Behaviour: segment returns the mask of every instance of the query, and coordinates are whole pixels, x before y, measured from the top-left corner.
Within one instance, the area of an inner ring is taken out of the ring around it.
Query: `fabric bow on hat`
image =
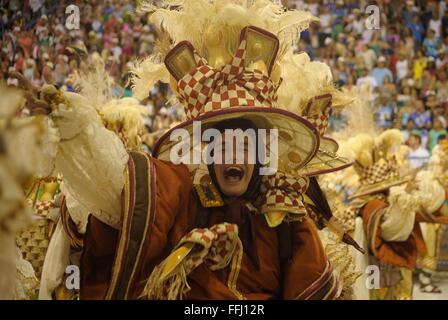
[[[274,107],[277,100],[277,87],[272,81],[269,76],[258,70],[253,70],[246,67],[247,40],[243,38],[236,53],[229,64],[223,66],[216,69],[207,64],[207,61],[203,58],[193,49],[196,68],[178,80],[177,88],[179,100],[184,103],[187,119],[193,119],[206,112],[228,108],[245,106],[262,107]],[[184,42],[179,45],[185,45]]]
[[[306,192],[309,184],[309,179],[305,177],[295,177],[289,174],[278,171],[276,174],[269,176],[264,176],[262,181],[261,190],[263,194],[262,199],[261,213],[268,214],[275,212],[283,212],[284,214],[280,222],[285,218],[289,221],[296,221],[301,219],[307,212],[302,200],[302,194]],[[268,223],[272,224],[272,221],[268,218]],[[280,223],[274,223],[273,227]]]
[[[192,230],[182,238],[171,255],[155,268],[148,281],[143,292],[144,296],[150,299],[165,299],[172,300],[180,298],[190,290],[187,280],[187,276],[195,269],[202,264],[205,263],[210,270],[215,271],[227,267],[234,260],[239,260],[241,264],[242,245],[238,235],[238,228],[235,224],[223,223],[207,228],[197,228]],[[179,257],[180,250],[188,248],[185,255]],[[239,274],[235,274],[233,278],[236,279]]]

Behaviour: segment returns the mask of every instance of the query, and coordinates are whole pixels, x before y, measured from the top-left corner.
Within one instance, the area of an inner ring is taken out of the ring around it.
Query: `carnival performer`
[[[149,58],[147,73],[138,78],[152,85],[163,76],[184,106],[187,120],[165,133],[154,146],[153,157],[141,152],[128,152],[117,134],[105,128],[96,110],[86,98],[78,94],[64,93],[52,86],[43,86],[40,103],[59,134],[55,165],[63,180],[63,191],[68,208],[73,204],[82,204],[90,214],[84,238],[81,264],[81,299],[274,299],[334,299],[342,293],[339,275],[332,267],[319,238],[315,223],[309,216],[303,200],[313,178],[298,173],[314,173],[313,169],[305,167],[319,154],[327,154],[320,146],[320,128],[301,115],[279,108],[277,102],[277,91],[280,84],[281,60],[302,31],[315,19],[308,13],[285,10],[279,3],[261,0],[253,2],[190,0],[177,2],[174,9],[167,0],[163,9],[147,4],[142,7],[151,13],[151,20],[169,32],[175,47],[165,51],[164,65],[155,57]],[[269,137],[257,134],[240,145],[235,136],[228,136],[225,130],[237,130],[241,133],[260,131],[266,133],[275,129],[279,132]],[[324,116],[332,96],[317,100],[308,118]],[[322,192],[309,197],[315,208],[323,206],[326,200]],[[322,215],[321,220],[337,226],[330,215]],[[199,134],[206,143],[193,139],[199,123]],[[223,155],[230,158],[230,163],[219,164]],[[199,153],[200,163],[193,162]],[[254,162],[250,161],[252,155],[257,155]]]
[[[361,134],[348,141],[349,147],[356,162],[354,167],[359,177],[359,188],[351,197],[350,206],[344,214],[355,219],[358,215],[362,217],[363,232],[355,231],[364,235],[371,256],[366,264],[378,266],[380,273],[380,282],[372,285],[370,292],[370,299],[412,299],[412,272],[416,266],[418,257],[424,254],[426,250],[419,223],[431,219],[435,221],[443,222],[443,218],[439,217],[437,211],[445,198],[439,199],[440,188],[429,179],[419,174],[415,180],[416,173],[408,170],[407,174],[403,174],[405,166],[398,166],[397,151],[403,142],[399,131],[392,129],[384,132],[375,138],[367,134]]]
[[[41,119],[18,118],[26,102],[23,92],[13,88],[0,85],[0,94],[2,98],[0,105],[0,187],[1,191],[0,196],[0,253],[0,299],[9,299],[26,300],[35,298],[36,291],[38,287],[38,280],[31,264],[23,258],[22,254],[15,242],[17,234],[29,226],[32,221],[32,210],[28,205],[23,190],[33,176],[45,175],[49,173],[43,161],[45,158],[40,156],[43,148],[42,142]]]
[[[426,215],[426,222],[421,223],[422,232],[426,244],[427,250],[426,254],[420,258],[419,263],[420,270],[419,274],[420,290],[426,293],[441,293],[441,290],[434,284],[433,275],[439,271],[447,271],[447,251],[446,253],[447,226],[435,221],[446,220],[448,215],[447,199],[448,189],[447,171],[448,169],[448,144],[446,139],[440,139],[439,144],[435,147],[429,162],[428,168],[418,173],[417,179],[433,182],[427,185],[433,188],[424,191],[432,196],[432,200],[428,200],[428,205],[431,203],[436,212],[432,215]]]

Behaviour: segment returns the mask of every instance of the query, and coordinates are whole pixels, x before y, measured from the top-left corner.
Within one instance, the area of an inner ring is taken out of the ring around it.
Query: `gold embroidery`
[[[240,239],[238,239],[238,243],[232,259],[231,268],[229,276],[227,283],[228,288],[232,291],[239,300],[246,300],[246,298],[238,291],[237,286],[237,282],[239,273],[241,268],[241,264],[243,255],[243,251],[242,244]]]
[[[151,221],[150,222],[151,216],[151,211],[154,205],[155,205],[152,201],[152,194],[153,190],[151,185],[152,181],[155,181],[155,175],[156,171],[154,169],[152,172],[152,163],[150,157],[145,153],[141,153],[145,158],[147,162],[148,191],[148,206],[147,210],[146,221],[145,220],[146,225],[145,229],[140,246],[137,257],[141,256],[145,241],[147,234]],[[130,280],[126,289],[125,296],[127,300],[132,280],[134,278],[136,270],[138,264],[135,262],[131,275]],[[135,199],[134,202],[135,204]],[[154,213],[155,215],[155,210]]]
[[[218,190],[214,184],[195,184],[194,186],[197,193],[200,201],[203,207],[207,208],[212,207],[219,207],[224,205],[224,202]]]
[[[129,210],[130,204],[130,179],[129,168],[127,165],[125,172],[124,198],[122,233],[123,233],[120,239],[117,251],[117,256],[116,256],[113,268],[113,272],[110,285],[107,292],[106,296],[106,300],[112,299],[113,291],[114,293],[116,287],[119,274],[119,265],[118,265],[123,258],[123,248],[126,242],[126,237],[124,233],[126,232],[126,223],[125,223],[128,219]]]

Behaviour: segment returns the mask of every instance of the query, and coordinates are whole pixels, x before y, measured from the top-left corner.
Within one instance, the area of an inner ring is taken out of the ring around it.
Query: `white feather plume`
[[[278,36],[281,44],[279,59],[300,39],[300,32],[308,28],[311,23],[320,21],[310,13],[302,11],[290,11],[283,7],[280,1],[272,0],[222,0],[218,1],[204,0],[164,0],[157,6],[151,0],[146,0],[139,6],[139,11],[150,13],[150,21],[170,34],[173,43],[185,40],[189,40],[202,56],[207,57],[206,51],[204,47],[204,33],[211,25],[218,32],[230,35],[229,48],[233,48],[238,42],[240,32],[242,28],[251,25],[263,28]]]
[[[147,98],[150,92],[158,81],[169,83],[169,73],[164,64],[157,58],[153,56],[151,56],[139,61],[134,63],[130,70],[131,74],[131,79],[133,94],[134,97],[140,100]]]
[[[76,72],[74,76],[74,83],[78,92],[90,102],[92,106],[98,110],[109,101],[114,98],[113,92],[114,80],[106,69],[104,61],[98,54],[93,54],[88,63],[88,70],[85,72]]]

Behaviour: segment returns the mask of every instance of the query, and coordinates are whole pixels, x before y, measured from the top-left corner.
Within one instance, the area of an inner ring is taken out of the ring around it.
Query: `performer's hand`
[[[419,169],[412,169],[409,175],[410,176],[410,180],[407,184],[405,190],[407,193],[411,193],[416,190],[418,189],[418,184],[416,181],[416,177],[419,171]]]
[[[31,115],[45,115],[50,114],[52,110],[50,104],[47,102],[38,98],[38,88],[32,85],[32,83],[20,73],[15,71],[9,73],[9,76],[14,78],[18,80],[19,87],[25,91],[25,97],[27,101],[26,106],[30,111]]]
[[[408,182],[406,186],[405,191],[409,194],[418,189],[418,184],[414,181],[416,180],[412,180]]]

